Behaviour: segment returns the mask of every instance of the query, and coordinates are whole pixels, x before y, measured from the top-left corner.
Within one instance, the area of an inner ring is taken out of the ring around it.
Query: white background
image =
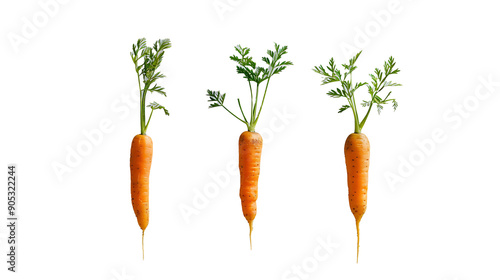
[[[6,164],[17,163],[19,174],[19,259],[17,275],[6,271],[6,264],[1,264],[1,279],[319,279],[438,279],[442,280],[499,279],[500,249],[498,159],[500,155],[497,106],[500,92],[498,6],[491,1],[384,1],[75,1],[57,2],[41,1],[2,1],[0,8],[1,109],[0,166],[6,180]],[[395,113],[388,105],[380,116],[373,111],[363,131],[372,142],[368,209],[361,223],[360,263],[356,265],[356,227],[348,206],[343,147],[345,139],[353,130],[352,112],[336,113],[346,101],[329,98],[325,93],[333,86],[320,86],[320,77],[310,69],[333,58],[344,64],[350,55],[341,47],[348,45],[364,50],[353,79],[362,82],[392,54],[402,72],[392,79],[404,85],[393,92],[400,105]],[[295,64],[273,79],[257,130],[265,137],[259,192],[258,209],[253,237],[254,251],[249,251],[248,226],[240,210],[238,174],[225,169],[237,160],[237,139],[246,127],[221,109],[208,109],[206,88],[227,92],[226,104],[237,112],[236,97],[242,97],[248,110],[248,87],[229,59],[236,44],[250,47],[252,56],[258,61],[275,42],[290,46],[286,58]],[[134,41],[145,36],[150,44],[160,37],[173,40],[161,67],[168,96],[147,96],[167,106],[172,116],[154,115],[148,132],[155,144],[150,181],[150,223],[146,233],[146,260],[141,259],[141,234],[130,203],[129,156],[132,137],[140,132],[138,103],[127,101],[135,94],[136,78],[129,52]],[[68,152],[88,142],[84,133],[97,130],[102,121],[112,124],[92,148],[59,179],[53,166],[67,163]],[[215,183],[212,173],[225,180],[211,189],[210,197],[193,206],[193,200]],[[5,259],[7,228],[0,226],[0,251]],[[6,189],[0,192],[0,209],[6,209]],[[181,207],[193,207],[197,214],[182,216]],[[322,240],[336,244],[329,252],[320,246]],[[497,83],[488,90],[481,81],[489,79]],[[429,140],[434,133],[442,133],[439,143]],[[391,174],[405,181],[391,182],[385,178]],[[416,143],[425,141],[426,155]]]

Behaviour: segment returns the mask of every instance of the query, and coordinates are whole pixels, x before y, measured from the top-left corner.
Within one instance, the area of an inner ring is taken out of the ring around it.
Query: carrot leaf
[[[350,108],[350,105],[344,105],[339,109],[338,113],[342,113],[343,112],[349,108]]]
[[[163,109],[166,115],[169,115],[168,111],[162,106],[155,102],[154,102],[147,106],[151,108],[150,116],[146,124],[145,110],[146,106],[146,92],[156,92],[166,97],[165,88],[156,83],[158,80],[165,77],[158,69],[163,59],[165,50],[171,47],[170,39],[160,39],[155,42],[151,48],[147,46],[145,38],[140,38],[132,47],[131,57],[134,64],[139,86],[140,102],[140,116],[141,134],[145,135],[147,130],[148,125],[154,110],[159,109]]]
[[[261,58],[266,65],[265,67],[258,66],[250,55],[250,49],[240,45],[234,46],[237,54],[230,56],[230,60],[237,62],[236,71],[238,74],[242,74],[247,81],[250,89],[250,117],[247,119],[241,104],[240,99],[237,99],[242,118],[237,116],[224,106],[225,94],[220,95],[220,91],[215,91],[207,90],[207,95],[210,103],[209,108],[222,107],[232,115],[247,125],[248,131],[254,131],[262,109],[271,77],[280,73],[287,68],[287,66],[294,65],[289,61],[284,61],[280,59],[287,53],[288,46],[282,47],[275,43],[274,50],[267,50],[267,56]],[[263,96],[259,100],[259,93],[260,85],[264,82],[266,83]],[[255,91],[252,85],[253,82],[255,85]]]
[[[323,85],[336,82],[340,82],[340,87],[330,90],[327,95],[334,98],[338,98],[345,97],[348,101],[349,105],[343,105],[337,113],[341,113],[351,108],[353,112],[355,125],[355,132],[360,133],[374,104],[376,105],[379,115],[383,109],[383,105],[390,104],[395,111],[398,105],[395,99],[389,97],[392,92],[389,92],[383,99],[379,94],[387,87],[401,86],[401,84],[387,80],[389,76],[399,73],[399,69],[395,68],[395,62],[393,56],[384,62],[383,70],[375,68],[373,74],[369,74],[371,82],[358,82],[353,85],[352,78],[352,74],[357,67],[355,64],[362,52],[359,52],[348,61],[350,62],[341,65],[344,70],[343,73],[338,69],[333,58],[330,59],[327,66],[320,65],[313,68],[313,71],[321,75],[322,79],[321,84]],[[368,107],[367,111],[364,117],[360,121],[355,99],[355,92],[363,86],[367,87],[370,99],[361,101],[361,107]]]
[[[212,102],[211,103],[208,108],[222,107],[232,115],[238,119],[239,120],[248,125],[248,122],[245,121],[240,118],[233,113],[226,107],[224,106],[224,102],[226,94],[220,94],[220,91],[217,91],[207,90],[207,95],[209,98],[208,102]]]
[[[157,103],[157,102],[153,102],[151,103],[146,107],[150,107],[152,109],[151,114],[152,114],[154,110],[160,109],[164,111],[165,115],[169,115],[169,113],[167,109],[163,106]]]
[[[209,105],[209,108],[212,108],[222,106],[224,102],[226,94],[220,94],[220,91],[215,91],[207,90],[207,96],[209,96],[209,102],[214,102]]]

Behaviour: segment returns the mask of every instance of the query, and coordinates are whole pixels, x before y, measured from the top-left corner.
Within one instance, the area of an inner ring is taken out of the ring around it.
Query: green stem
[[[149,124],[154,110],[152,109],[148,120],[145,126],[145,132],[147,129]]]
[[[242,109],[241,102],[240,104],[240,100],[238,97],[237,101],[238,99],[238,104],[241,112],[246,123],[247,122],[248,124],[248,120],[247,120],[245,115]]]
[[[261,84],[257,84],[256,91],[255,101],[253,109],[253,118],[251,119],[251,123],[253,123],[255,121],[256,111],[257,106],[258,102],[259,86]]]
[[[248,82],[250,90],[251,98],[251,111],[250,120],[252,121],[254,116],[253,113],[253,108],[254,104],[253,106],[254,102],[253,95],[252,86],[250,80]]]
[[[359,121],[355,105],[354,100],[351,100],[349,97],[348,99],[349,105],[350,105],[353,112],[355,125],[355,133],[361,133],[361,129],[359,123]]]
[[[138,79],[139,90],[140,100],[140,118],[141,134],[144,135],[145,135],[144,125],[143,120],[143,102],[142,91],[140,79],[140,75],[138,71],[136,71]],[[136,63],[136,67],[137,69],[137,65]]]
[[[263,98],[261,104],[259,111],[255,120],[255,122],[256,124],[258,120],[264,103],[267,92],[268,87],[270,79],[270,76],[267,81],[266,86]]]
[[[146,135],[146,129],[147,131],[146,123],[145,112],[146,94],[149,88],[149,85],[145,85],[145,86],[142,92],[141,97],[141,133],[142,135]]]
[[[352,98],[352,105],[354,109],[353,109],[355,117],[355,133],[361,133],[361,129],[359,119],[358,110],[357,112],[356,102],[353,93]]]
[[[258,103],[259,88],[259,84],[257,82],[255,98],[255,102],[252,103],[251,117],[249,122],[247,124],[248,131],[253,132],[255,132],[256,120],[256,110]]]
[[[243,120],[234,114],[224,106],[222,105],[223,108],[236,118],[247,125],[248,128],[248,123]]]
[[[143,116],[144,116],[144,103],[143,98],[141,93],[140,110],[140,119],[141,131],[141,135],[145,135],[146,132],[145,127],[145,120]]]
[[[370,112],[372,108],[373,102],[373,98],[370,104],[369,108],[366,114],[360,124],[359,123],[360,129],[362,129],[365,123]]]
[[[355,133],[361,133],[361,128],[363,127],[360,127],[359,119],[356,104],[354,94],[350,92],[350,88],[352,87],[352,72],[349,74],[350,78],[350,86],[348,90],[348,92],[351,96],[350,100],[348,97],[348,99],[354,115],[355,129]]]
[[[363,128],[369,114],[372,108],[374,102],[373,101],[375,100],[375,96],[377,96],[377,95],[383,88],[379,89],[381,90],[376,91],[376,92],[373,96],[368,110],[361,122],[360,125],[360,129],[362,129]],[[382,101],[386,101],[389,96],[392,93],[390,92],[389,92],[385,99]]]
[[[387,99],[390,95],[392,92],[393,91],[390,91],[385,98],[384,101],[387,101]]]
[[[361,128],[359,124],[359,120],[356,114],[355,119],[355,131],[353,132],[357,133],[361,133]]]

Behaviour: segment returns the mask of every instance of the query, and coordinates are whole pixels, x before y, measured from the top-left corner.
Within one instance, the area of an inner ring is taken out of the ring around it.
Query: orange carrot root
[[[356,220],[357,242],[357,263],[359,258],[359,226],[361,219],[366,211],[367,203],[368,175],[370,152],[370,147],[368,139],[363,133],[351,133],[348,137],[345,143],[345,148],[344,148],[348,179],[349,199],[350,208]]]
[[[139,225],[142,230],[142,242],[143,260],[144,258],[144,234],[149,222],[149,178],[151,165],[152,161],[153,145],[151,138],[146,135],[136,135],[132,142],[130,163],[131,177],[131,192],[133,209]]]
[[[260,165],[263,140],[259,133],[244,131],[239,138],[239,157],[240,179],[240,198],[241,200],[243,213],[249,224],[250,230],[250,246],[252,250],[251,234],[253,229],[253,221],[256,215],[256,201],[258,197],[258,180],[260,173]]]

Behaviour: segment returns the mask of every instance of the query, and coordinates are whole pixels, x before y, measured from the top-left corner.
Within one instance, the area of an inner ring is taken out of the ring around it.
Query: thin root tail
[[[359,249],[360,235],[359,226],[360,220],[356,219],[356,223],[357,239],[357,256],[356,263],[358,263],[359,255]]]
[[[251,221],[249,221],[249,226],[250,232],[249,230],[250,246],[251,251],[252,249],[252,238],[253,224],[253,220]]]
[[[142,230],[142,255],[144,261],[144,230]]]

